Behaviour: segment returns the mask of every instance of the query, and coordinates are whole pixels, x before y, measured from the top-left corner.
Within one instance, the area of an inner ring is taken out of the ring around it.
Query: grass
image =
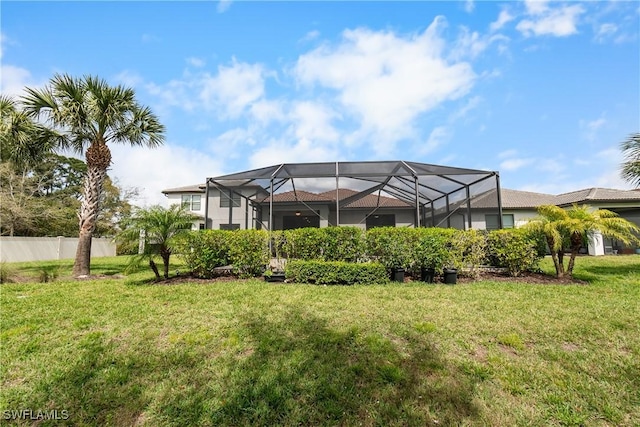
[[[590,285],[534,285],[488,282],[452,286],[424,284],[336,287],[264,283],[258,280],[170,285],[140,285],[153,277],[146,269],[127,277],[84,281],[69,281],[70,263],[12,264],[11,272],[37,280],[42,267],[57,268],[57,277],[51,282],[1,284],[0,410],[67,411],[70,418],[62,424],[174,426],[195,425],[435,425],[640,426],[640,256],[578,258],[576,276]],[[121,273],[126,262],[123,258],[95,259],[91,273],[109,276]],[[15,425],[32,425],[33,420],[14,421]],[[38,425],[55,425],[61,421],[45,421]],[[542,268],[551,272],[552,266],[546,261]]]

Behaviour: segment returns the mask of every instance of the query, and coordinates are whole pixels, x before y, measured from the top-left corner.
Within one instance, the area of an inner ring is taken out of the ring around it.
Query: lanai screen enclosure
[[[232,206],[244,206],[243,213],[248,228],[265,228],[269,230],[283,228],[282,223],[274,222],[274,215],[285,210],[298,216],[303,216],[319,226],[362,225],[369,218],[378,217],[378,213],[391,210],[402,211],[411,217],[411,223],[407,226],[450,227],[453,223],[462,228],[472,228],[472,199],[490,192],[499,196],[493,198],[495,206],[485,207],[485,211],[496,215],[502,229],[499,172],[468,169],[404,161],[365,161],[358,162],[288,163],[206,179],[205,215],[209,214],[208,207],[210,192],[215,190],[229,199],[229,225],[234,222]],[[246,203],[239,203],[240,197]],[[360,214],[352,215],[357,210]],[[205,224],[209,223],[205,216]]]

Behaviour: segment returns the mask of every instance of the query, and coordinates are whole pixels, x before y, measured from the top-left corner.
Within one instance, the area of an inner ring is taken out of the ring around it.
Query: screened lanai
[[[498,172],[443,166],[407,161],[364,161],[354,162],[286,163],[206,179],[205,216],[206,229],[211,227],[209,203],[216,203],[221,228],[264,228],[270,230],[313,226],[317,227],[351,225],[369,228],[380,225],[473,228],[472,199],[493,190],[499,195],[500,184]],[[501,227],[502,213],[500,197],[493,206],[484,207],[484,213],[489,212],[496,215]],[[213,202],[214,193],[221,201]]]

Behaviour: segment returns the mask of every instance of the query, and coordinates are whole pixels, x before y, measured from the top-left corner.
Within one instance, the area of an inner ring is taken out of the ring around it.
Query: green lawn
[[[69,420],[44,422],[37,425],[234,425],[453,425],[480,426],[535,425],[640,426],[640,256],[578,258],[576,277],[591,282],[587,285],[534,285],[486,282],[453,286],[424,284],[336,287],[265,283],[259,280],[170,285],[139,285],[152,274],[144,271],[128,277],[75,282],[65,279],[72,263],[49,263],[59,280],[47,283],[1,284],[0,410],[68,411]],[[111,275],[123,271],[123,258],[94,260],[92,273]],[[42,275],[43,263],[8,266],[11,273],[38,278]],[[14,424],[30,425],[36,421],[24,420]]]

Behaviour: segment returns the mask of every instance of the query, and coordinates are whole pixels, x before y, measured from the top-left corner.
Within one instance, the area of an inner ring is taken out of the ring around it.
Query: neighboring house
[[[605,209],[615,212],[621,217],[635,224],[640,226],[640,190],[621,190],[601,188],[589,188],[556,195],[506,189],[501,189],[501,199],[503,214],[503,228],[519,227],[529,220],[537,216],[537,207],[543,205],[554,205],[564,208],[569,208],[573,205],[588,205],[595,209]],[[496,194],[494,190],[476,198],[471,202],[473,227],[480,229],[498,229],[497,217],[491,208],[495,202]],[[626,246],[618,241],[596,236],[595,240],[601,240],[591,242],[590,253],[635,253],[638,246]]]

